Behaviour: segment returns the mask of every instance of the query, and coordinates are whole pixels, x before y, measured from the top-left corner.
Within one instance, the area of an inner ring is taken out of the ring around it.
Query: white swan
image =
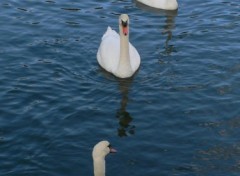
[[[93,160],[94,172],[94,176],[105,176],[105,156],[110,153],[115,153],[116,151],[117,150],[113,149],[108,141],[101,141],[94,146],[92,154]]]
[[[122,14],[119,18],[119,34],[115,33],[117,32],[113,30],[109,26],[106,31],[102,38],[102,40],[97,53],[97,58],[99,65],[107,71],[113,74],[117,77],[122,78],[126,78],[130,77],[136,72],[140,65],[140,56],[138,52],[135,48],[129,41],[129,18],[127,14]]]
[[[137,0],[137,1],[149,6],[155,8],[169,10],[176,10],[178,8],[178,4],[177,0]]]

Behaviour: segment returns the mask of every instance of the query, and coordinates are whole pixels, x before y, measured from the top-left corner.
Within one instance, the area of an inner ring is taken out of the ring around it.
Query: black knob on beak
[[[122,25],[123,27],[127,27],[128,25],[128,21],[122,21]]]

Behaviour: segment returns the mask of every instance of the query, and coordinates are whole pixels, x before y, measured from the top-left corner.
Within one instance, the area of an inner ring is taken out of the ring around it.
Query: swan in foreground
[[[92,154],[93,160],[94,172],[94,176],[105,176],[105,156],[110,153],[115,153],[116,151],[117,150],[113,149],[108,141],[101,141],[94,146]]]
[[[175,10],[179,7],[178,6],[177,0],[137,0],[137,1],[142,3],[143,4],[147,5],[154,8],[169,10]]]
[[[129,18],[127,14],[122,14],[119,18],[119,34],[115,31],[110,28],[112,27],[108,27],[106,32],[105,33],[102,38],[102,40],[97,53],[97,59],[100,66],[117,77],[122,78],[126,78],[130,77],[136,72],[140,65],[140,56],[138,52],[134,46],[129,42]]]

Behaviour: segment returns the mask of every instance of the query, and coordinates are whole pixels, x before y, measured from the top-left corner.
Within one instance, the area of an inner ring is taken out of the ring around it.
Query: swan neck
[[[129,35],[125,36],[125,35],[121,33],[120,36],[120,58],[122,61],[129,62]]]
[[[105,176],[105,159],[103,158],[95,158],[94,161],[93,166],[94,164],[94,176]]]
[[[131,66],[130,60],[129,45],[129,33],[126,35],[124,35],[122,31],[122,27],[121,26],[119,27],[120,31],[120,56],[117,71],[115,74],[119,77],[122,78],[124,78],[132,76],[133,72]]]

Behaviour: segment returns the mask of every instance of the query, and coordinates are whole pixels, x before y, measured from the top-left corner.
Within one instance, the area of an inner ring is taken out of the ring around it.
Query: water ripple
[[[107,139],[120,151],[117,155],[107,157],[107,171],[109,175],[212,175],[239,175],[239,145],[238,141],[239,127],[239,61],[239,3],[227,0],[205,1],[180,1],[178,11],[168,11],[152,9],[127,0],[103,2],[99,0],[82,2],[55,1],[49,0],[35,2],[31,1],[8,1],[2,0],[0,4],[1,41],[0,52],[1,77],[0,82],[0,151],[0,174],[8,175],[92,175],[91,149],[98,140]],[[118,31],[118,16],[122,13],[128,13],[130,17],[130,40],[138,50],[141,56],[141,67],[132,79],[119,79],[101,69],[96,60],[96,54],[101,38],[108,26]],[[118,163],[117,167],[112,163]]]

